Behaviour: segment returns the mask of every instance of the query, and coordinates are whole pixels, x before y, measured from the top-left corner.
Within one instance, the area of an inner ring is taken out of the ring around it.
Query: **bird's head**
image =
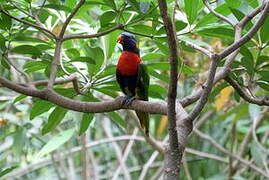
[[[137,46],[137,41],[134,35],[130,33],[126,32],[121,33],[118,37],[117,42],[121,44],[122,44],[123,50],[126,51],[137,51],[138,47]]]

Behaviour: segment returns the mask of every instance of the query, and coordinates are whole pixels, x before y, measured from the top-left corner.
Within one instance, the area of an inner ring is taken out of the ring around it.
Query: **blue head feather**
[[[137,40],[136,39],[134,35],[130,33],[126,32],[124,32],[120,34],[122,41],[123,50],[126,51],[137,52],[138,49],[136,45]]]

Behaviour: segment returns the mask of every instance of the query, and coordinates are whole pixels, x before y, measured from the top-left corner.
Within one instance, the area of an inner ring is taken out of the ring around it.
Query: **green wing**
[[[146,65],[142,63],[140,63],[138,68],[138,72],[136,88],[136,94],[138,98],[139,99],[143,100],[148,101],[148,95],[149,81],[149,77]],[[150,134],[149,133],[149,114],[145,112],[137,111],[136,112],[136,113],[139,119],[141,126],[145,131],[146,135]]]
[[[145,64],[141,63],[140,62],[138,69],[137,83],[136,88],[136,93],[139,99],[147,101],[148,99],[149,80],[149,76],[148,72],[147,67]]]

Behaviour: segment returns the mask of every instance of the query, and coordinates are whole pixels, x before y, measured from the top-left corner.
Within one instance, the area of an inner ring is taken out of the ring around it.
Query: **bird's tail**
[[[149,134],[149,113],[144,112],[140,111],[136,111],[136,113],[140,122],[141,127],[144,129],[146,135],[148,136]]]

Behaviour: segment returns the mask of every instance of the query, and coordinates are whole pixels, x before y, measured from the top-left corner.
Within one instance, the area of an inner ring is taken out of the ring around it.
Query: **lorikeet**
[[[139,49],[137,45],[137,41],[134,35],[126,32],[120,34],[117,40],[122,45],[123,49],[122,53],[118,61],[116,72],[116,78],[118,82],[123,93],[126,95],[123,101],[124,104],[130,104],[135,98],[146,101],[148,100],[149,77],[146,65],[142,63],[139,52]],[[149,130],[149,114],[141,111],[135,111],[140,121],[141,126],[145,131],[148,136]]]

